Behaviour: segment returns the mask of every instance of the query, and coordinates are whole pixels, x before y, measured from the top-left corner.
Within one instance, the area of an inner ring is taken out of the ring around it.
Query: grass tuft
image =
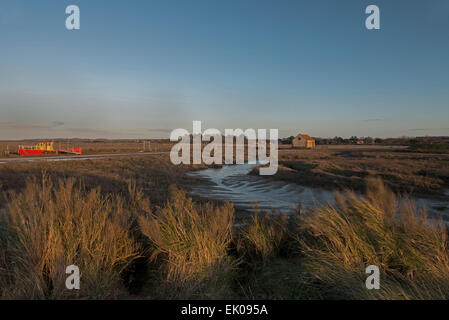
[[[237,232],[236,246],[239,253],[244,259],[247,262],[255,261],[256,263],[260,261],[267,263],[272,258],[280,254],[281,249],[286,247],[288,232],[288,220],[286,215],[280,214],[271,215],[267,213],[260,213],[256,209],[250,221],[241,227]]]
[[[405,201],[399,205],[393,193],[387,189],[379,179],[370,179],[368,183],[367,198],[359,198],[352,192],[336,195],[336,206],[324,207],[305,217],[298,234],[300,249],[304,255],[308,271],[320,282],[328,298],[372,299],[447,299],[449,292],[449,260],[447,230],[441,221],[429,222],[425,211],[418,210],[412,201]],[[365,268],[370,265],[377,265],[381,271],[381,290],[367,290],[365,286]]]
[[[235,267],[235,263],[227,253],[232,239],[232,231],[234,210],[231,204],[227,203],[221,206],[215,206],[209,203],[204,205],[197,205],[193,203],[192,199],[187,197],[185,191],[173,186],[170,189],[170,200],[163,208],[159,208],[156,213],[139,216],[139,224],[143,233],[149,240],[153,248],[150,261],[159,264],[165,289],[158,286],[158,290],[164,291],[164,297],[177,298],[195,298],[199,296],[209,298],[223,298],[229,295],[231,280]]]
[[[29,180],[22,193],[10,193],[8,205],[2,215],[2,223],[7,229],[7,240],[5,244],[7,251],[9,287],[4,288],[2,295],[7,298],[33,298],[38,299],[85,298],[96,299],[113,298],[124,295],[125,289],[121,278],[125,269],[139,256],[139,247],[130,235],[132,217],[129,210],[124,205],[124,200],[117,196],[105,196],[97,189],[87,192],[72,179],[60,180],[57,184],[43,176],[41,181]],[[65,286],[66,274],[66,267],[73,264],[79,267],[81,274],[81,290],[67,290]]]

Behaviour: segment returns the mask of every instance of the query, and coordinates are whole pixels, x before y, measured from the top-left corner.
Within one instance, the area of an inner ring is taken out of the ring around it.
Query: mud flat
[[[200,178],[203,182],[192,186],[190,191],[192,195],[207,199],[233,202],[236,208],[252,211],[257,207],[261,210],[281,212],[289,214],[296,212],[299,207],[301,210],[308,209],[312,209],[324,205],[333,203],[333,192],[322,188],[303,186],[293,183],[289,183],[281,181],[276,181],[259,176],[250,174],[254,165],[246,164],[241,165],[229,165],[218,168],[210,168],[187,173],[189,177]],[[433,215],[442,216],[445,220],[449,220],[449,190],[445,193],[448,195],[447,199],[437,199],[417,197],[413,198],[416,202],[418,207],[426,207],[429,213]]]

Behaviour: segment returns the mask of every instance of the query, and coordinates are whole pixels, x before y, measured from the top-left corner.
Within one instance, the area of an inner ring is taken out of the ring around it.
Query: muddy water
[[[259,209],[268,210],[275,210],[287,213],[295,212],[299,206],[303,209],[317,206],[321,203],[326,203],[333,200],[333,193],[323,189],[305,187],[294,184],[277,181],[272,181],[263,177],[249,174],[254,165],[245,164],[243,165],[231,165],[216,169],[211,168],[188,173],[189,176],[203,178],[207,182],[193,186],[191,194],[210,199],[219,200],[224,200],[232,202],[236,207],[246,209],[253,209],[257,205]]]
[[[261,209],[270,211],[273,210],[286,213],[292,213],[296,211],[299,205],[300,209],[315,208],[327,203],[333,204],[333,192],[320,188],[315,188],[277,181],[273,181],[264,177],[249,174],[254,165],[246,164],[242,165],[230,165],[219,168],[211,168],[188,173],[189,176],[196,177],[204,179],[204,182],[193,186],[191,190],[191,194],[208,199],[231,201],[237,208],[253,210],[256,205]],[[418,207],[426,207],[429,213],[445,216],[449,218],[449,190],[447,199],[415,198]]]

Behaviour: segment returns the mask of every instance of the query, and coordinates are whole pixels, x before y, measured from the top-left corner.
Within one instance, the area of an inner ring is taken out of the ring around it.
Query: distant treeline
[[[337,136],[331,138],[327,138],[313,137],[317,145],[340,145],[363,144],[373,144],[396,145],[410,146],[425,145],[436,145],[440,144],[444,146],[438,148],[445,148],[444,145],[449,144],[449,136],[434,136],[412,137],[387,138],[369,137],[362,137],[352,136],[349,138],[345,138]],[[81,143],[94,143],[98,144],[107,143],[109,144],[114,143],[137,143],[139,144],[150,141],[153,143],[171,143],[169,139],[150,139],[152,138],[144,139],[81,139],[77,138],[65,139],[59,138],[57,139],[32,139],[11,141],[7,140],[0,140],[0,142],[8,142],[13,143],[25,142],[30,143],[50,140],[56,143],[60,142]],[[279,139],[279,144],[291,144],[294,136]],[[245,137],[244,141],[248,141]],[[234,138],[235,143],[236,138]]]
[[[409,149],[412,151],[418,152],[433,153],[449,153],[449,143],[445,142],[441,142],[437,143],[414,143],[410,145]]]
[[[333,138],[324,138],[314,137],[315,141],[317,145],[343,145],[366,144],[400,145],[405,146],[431,145],[434,147],[429,147],[430,149],[435,148],[448,148],[449,142],[449,137],[445,136],[439,137],[430,136],[420,137],[411,137],[389,138],[360,137],[354,136],[347,138],[343,138],[337,136]],[[280,144],[291,144],[295,136],[291,136],[287,138],[280,139]],[[435,146],[439,145],[439,147]]]

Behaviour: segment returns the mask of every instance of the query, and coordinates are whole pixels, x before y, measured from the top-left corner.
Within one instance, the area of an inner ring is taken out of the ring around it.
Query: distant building
[[[298,134],[292,141],[292,146],[295,148],[315,148],[315,140],[308,135],[306,134]]]

